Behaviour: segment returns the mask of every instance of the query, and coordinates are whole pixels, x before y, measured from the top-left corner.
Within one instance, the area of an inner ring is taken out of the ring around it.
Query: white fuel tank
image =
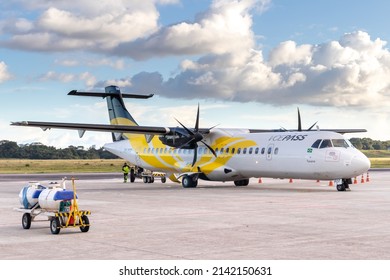
[[[38,202],[38,200],[39,196],[44,189],[46,189],[47,188],[41,185],[37,182],[30,182],[28,186],[22,188],[22,189],[19,194],[19,200],[21,205],[26,209],[30,209],[34,207]]]
[[[44,190],[43,190],[39,196],[39,203],[40,207],[49,210],[59,210],[61,201],[65,201],[74,199],[74,195],[73,191],[69,191],[65,190],[62,188],[55,187],[53,188],[48,188]]]

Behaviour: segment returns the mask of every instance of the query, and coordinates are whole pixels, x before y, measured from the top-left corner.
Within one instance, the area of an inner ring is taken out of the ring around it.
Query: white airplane
[[[101,97],[106,98],[111,125],[98,124],[64,123],[27,121],[10,123],[11,125],[40,127],[44,130],[52,128],[69,129],[79,130],[79,137],[83,136],[86,130],[112,132],[113,142],[105,145],[105,149],[135,165],[151,170],[165,172],[173,182],[181,182],[183,187],[196,187],[199,179],[214,181],[234,181],[236,186],[245,186],[249,184],[249,178],[260,178],[264,177],[275,178],[327,180],[335,180],[338,192],[347,190],[352,182],[351,178],[358,176],[366,172],[370,167],[370,160],[352,145],[342,134],[367,131],[363,129],[340,129],[312,130],[314,125],[307,130],[302,130],[300,115],[298,109],[298,130],[275,129],[277,130],[206,128],[199,128],[199,105],[194,128],[188,128],[178,121],[182,127],[161,127],[139,126],[127,110],[124,103],[123,98],[149,98],[154,95],[122,94],[117,86],[107,86],[104,93],[70,91],[68,95]]]

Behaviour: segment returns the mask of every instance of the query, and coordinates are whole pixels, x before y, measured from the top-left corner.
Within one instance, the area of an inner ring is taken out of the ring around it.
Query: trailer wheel
[[[59,234],[60,230],[60,221],[58,217],[54,217],[56,218],[51,219],[50,224],[50,229],[52,234]]]
[[[23,229],[29,229],[31,226],[31,215],[28,213],[24,213],[22,219],[22,223]]]
[[[150,177],[150,183],[154,183],[154,177],[152,177],[154,176]]]
[[[145,184],[148,183],[148,178],[145,176],[143,176],[143,181]]]
[[[166,177],[161,177],[161,182],[164,183],[166,182]]]
[[[89,230],[89,220],[87,216],[86,215],[82,215],[84,216],[81,216],[81,221],[82,219],[83,224],[88,224],[85,226],[81,226],[80,228],[81,232],[88,232]]]

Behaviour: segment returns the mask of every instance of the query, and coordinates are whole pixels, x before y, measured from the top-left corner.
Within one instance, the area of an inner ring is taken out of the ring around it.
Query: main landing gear
[[[182,180],[182,186],[185,188],[193,188],[197,187],[198,181],[198,176],[193,176],[185,175]]]
[[[244,179],[240,180],[234,181],[235,186],[247,186],[249,183],[249,179]]]
[[[352,184],[352,180],[350,179],[340,179],[335,181],[336,183],[336,187],[338,191],[350,191],[349,184]]]
[[[194,176],[186,175],[182,177],[182,186],[185,188],[193,188],[197,187],[198,183],[198,176]],[[243,180],[238,180],[234,181],[235,186],[247,186],[249,183],[249,179],[241,179]]]

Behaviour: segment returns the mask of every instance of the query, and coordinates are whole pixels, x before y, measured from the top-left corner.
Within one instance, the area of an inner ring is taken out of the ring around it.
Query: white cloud
[[[9,40],[3,41],[2,45],[26,50],[45,51],[89,50],[101,52],[114,47],[122,42],[132,41],[153,34],[158,28],[158,20],[159,14],[154,0],[122,0],[114,1],[104,0],[100,1],[86,0],[80,0],[69,5],[68,1],[59,0],[55,1],[26,1],[22,0],[21,4],[39,13],[39,16],[31,20],[25,18],[7,19],[0,22],[3,30],[11,35]]]
[[[59,81],[63,83],[67,83],[75,81],[83,81],[85,84],[87,88],[92,88],[97,82],[97,81],[96,77],[92,74],[88,72],[84,72],[79,74],[61,73],[58,73],[54,71],[49,71],[44,75],[40,77],[41,82],[42,81]]]
[[[8,71],[6,63],[2,61],[0,61],[0,83],[4,82],[11,79],[12,77],[12,76]]]
[[[112,51],[118,55],[128,56],[138,59],[144,59],[156,56],[199,54],[211,53],[218,54],[222,54],[236,52],[249,49],[254,46],[254,35],[251,29],[252,23],[252,18],[250,11],[257,8],[260,11],[264,11],[270,2],[269,0],[248,0],[238,1],[214,0],[211,6],[206,12],[199,14],[194,22],[183,22],[170,26],[161,28],[158,32],[154,33],[150,36],[139,40],[122,43]]]
[[[283,42],[272,50],[268,60],[264,60],[261,51],[249,49],[234,50],[230,53],[209,55],[202,57],[196,61],[185,59],[180,66],[180,73],[166,81],[162,81],[161,84],[155,83],[156,91],[167,97],[178,98],[211,98],[244,102],[252,101],[277,105],[297,103],[325,106],[347,107],[345,106],[373,107],[390,103],[390,53],[386,47],[386,42],[379,39],[371,40],[369,33],[358,31],[343,35],[338,41],[332,41],[317,45],[298,45],[292,41]],[[146,83],[152,74],[144,73],[142,80],[138,80],[139,84]]]

